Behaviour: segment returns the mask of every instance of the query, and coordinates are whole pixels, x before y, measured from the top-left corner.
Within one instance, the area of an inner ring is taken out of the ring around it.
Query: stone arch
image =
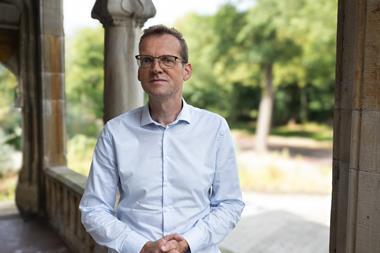
[[[42,171],[51,163],[60,165],[65,164],[64,121],[63,122],[64,103],[57,104],[57,100],[63,100],[63,60],[61,56],[63,52],[63,45],[58,38],[63,37],[63,29],[54,29],[62,24],[52,21],[57,19],[56,11],[61,7],[61,1],[13,0],[0,0],[0,62],[12,71],[17,78],[19,94],[18,103],[21,109],[23,134],[22,135],[22,165],[16,190],[16,203],[21,213],[28,214],[36,214],[42,212],[44,204],[44,179]],[[60,132],[57,135],[51,133]]]
[[[380,104],[380,0],[339,0],[336,101],[334,125],[334,142],[333,195],[330,246],[330,252],[380,252],[380,220]],[[23,163],[16,195],[17,204],[22,213],[44,213],[44,183],[45,169],[56,166],[58,172],[66,163],[65,159],[64,97],[62,0],[0,0],[0,61],[16,74],[19,83],[23,123]]]
[[[0,60],[17,78],[19,94],[19,105],[22,112],[22,123],[23,133],[22,137],[23,147],[22,167],[19,177],[19,182],[16,195],[17,200],[22,199],[22,205],[19,200],[17,202],[21,209],[27,211],[37,211],[38,196],[36,187],[38,183],[37,169],[27,168],[30,166],[38,166],[38,158],[39,148],[36,141],[38,134],[38,129],[35,115],[37,108],[37,101],[34,99],[36,90],[35,86],[36,82],[36,77],[31,74],[35,73],[34,64],[28,64],[28,61],[35,58],[35,48],[33,38],[34,31],[33,26],[33,20],[30,20],[30,16],[33,16],[33,9],[28,4],[21,1],[0,1],[0,8],[2,15],[0,26],[1,32],[1,51]],[[26,42],[30,42],[29,46],[25,48]],[[31,194],[25,194],[26,191]]]

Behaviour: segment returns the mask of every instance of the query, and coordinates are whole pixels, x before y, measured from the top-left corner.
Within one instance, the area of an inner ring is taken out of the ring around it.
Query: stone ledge
[[[87,179],[87,177],[80,174],[66,167],[62,166],[58,166],[56,167],[52,167],[47,169],[46,172],[47,175],[61,183],[71,189],[75,192],[80,195],[84,195],[83,194]]]

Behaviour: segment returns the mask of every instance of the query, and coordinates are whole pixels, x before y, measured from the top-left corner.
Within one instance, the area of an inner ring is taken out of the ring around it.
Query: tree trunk
[[[300,90],[300,107],[301,105],[300,112],[300,119],[301,123],[303,123],[307,122],[308,116],[308,110],[307,105],[308,107],[307,100],[306,87],[301,87]]]
[[[274,96],[272,80],[273,78],[272,68],[273,68],[272,64],[268,64],[263,66],[263,83],[261,101],[260,100],[258,119],[256,133],[256,150],[259,152],[266,152],[268,144],[268,137],[270,132],[271,126],[271,122]]]

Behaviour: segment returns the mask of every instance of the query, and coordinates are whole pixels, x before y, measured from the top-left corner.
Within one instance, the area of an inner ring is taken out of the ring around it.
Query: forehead
[[[164,34],[162,35],[150,35],[144,38],[141,42],[139,46],[140,55],[141,54],[147,54],[156,56],[164,54],[176,54],[180,53],[181,47],[180,43],[178,39],[172,35],[168,34]]]

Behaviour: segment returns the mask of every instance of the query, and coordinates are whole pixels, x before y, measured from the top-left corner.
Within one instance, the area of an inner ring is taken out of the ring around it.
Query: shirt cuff
[[[140,253],[143,247],[149,240],[147,239],[135,232],[130,232],[129,234],[123,243],[121,252],[123,252]]]
[[[202,230],[198,225],[194,227],[182,235],[187,242],[189,246],[189,251],[187,252],[198,252],[199,249],[203,248],[203,245],[202,245],[205,241],[205,235]]]

